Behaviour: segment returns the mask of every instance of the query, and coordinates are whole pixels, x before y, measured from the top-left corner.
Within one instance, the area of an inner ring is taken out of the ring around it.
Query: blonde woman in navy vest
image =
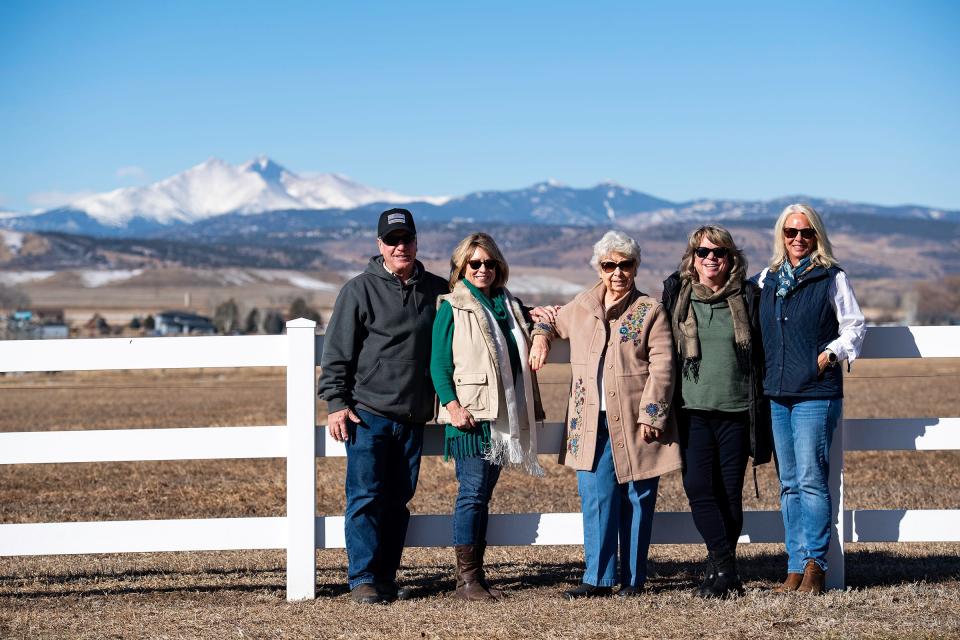
[[[771,399],[771,416],[778,473],[781,486],[781,505],[788,562],[786,580],[773,591],[818,594],[824,589],[831,532],[832,504],[828,485],[830,445],[842,411],[843,383],[840,362],[852,363],[859,354],[865,332],[865,321],[847,277],[835,259],[820,215],[809,204],[791,204],[784,209],[775,224],[772,262],[757,276],[761,292],[760,314],[766,367],[763,392]]]

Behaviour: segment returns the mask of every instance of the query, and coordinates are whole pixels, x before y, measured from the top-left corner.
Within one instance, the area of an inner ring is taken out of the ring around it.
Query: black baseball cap
[[[400,230],[405,231],[412,235],[416,235],[416,229],[411,211],[401,208],[394,208],[383,212],[379,218],[378,229],[378,237],[382,238],[394,231]]]

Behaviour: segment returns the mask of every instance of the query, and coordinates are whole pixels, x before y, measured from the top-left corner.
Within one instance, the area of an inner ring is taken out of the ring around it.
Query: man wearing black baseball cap
[[[332,437],[347,444],[345,534],[348,557],[348,580],[353,600],[364,603],[389,602],[409,593],[398,588],[395,579],[400,562],[409,519],[408,502],[412,499],[418,481],[424,424],[434,417],[434,391],[429,372],[432,330],[438,296],[449,292],[446,280],[428,272],[417,259],[417,233],[412,214],[407,209],[395,208],[382,212],[378,225],[378,255],[371,258],[365,271],[345,284],[339,294],[325,335],[318,395],[328,402],[328,428]]]

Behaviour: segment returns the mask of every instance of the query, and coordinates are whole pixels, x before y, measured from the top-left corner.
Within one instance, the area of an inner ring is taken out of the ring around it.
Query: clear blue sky
[[[960,1],[816,2],[522,2],[456,3],[131,1],[51,2],[4,0],[0,6],[0,209],[28,210],[54,203],[65,194],[143,184],[177,173],[212,156],[239,163],[263,152],[296,172],[342,172],[364,183],[407,193],[458,194],[476,190],[519,188],[550,177],[580,187],[608,179],[676,201],[698,197],[766,198],[798,193],[886,204],[914,203],[960,210]]]

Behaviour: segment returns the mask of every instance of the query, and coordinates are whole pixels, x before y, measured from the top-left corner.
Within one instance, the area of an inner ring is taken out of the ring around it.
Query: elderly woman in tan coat
[[[564,447],[559,460],[576,470],[583,514],[585,569],[582,584],[563,593],[569,599],[612,595],[612,587],[619,582],[618,597],[631,597],[643,592],[659,476],[682,467],[676,428],[671,412],[674,380],[674,365],[670,319],[659,301],[635,288],[635,280],[641,252],[636,242],[624,233],[610,230],[595,246],[591,263],[598,271],[600,281],[558,310],[553,326],[538,325],[536,332],[569,340],[572,377]],[[547,350],[535,346],[531,354],[532,363],[538,367]],[[617,573],[618,541],[620,564]]]

